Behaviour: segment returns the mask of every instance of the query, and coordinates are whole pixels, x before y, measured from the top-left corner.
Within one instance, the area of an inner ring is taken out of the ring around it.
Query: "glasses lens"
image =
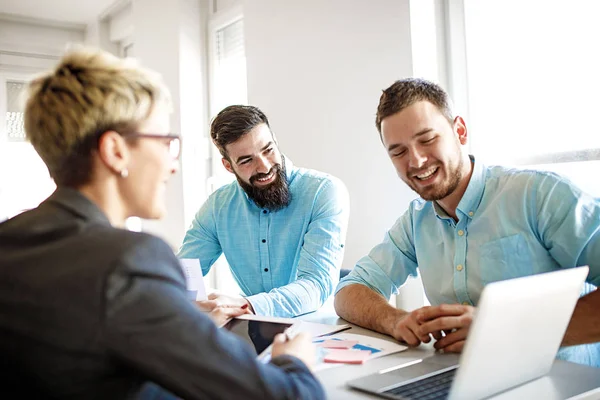
[[[170,145],[169,150],[171,155],[174,159],[178,159],[180,154],[181,147],[180,146],[180,140],[177,138],[170,140]]]

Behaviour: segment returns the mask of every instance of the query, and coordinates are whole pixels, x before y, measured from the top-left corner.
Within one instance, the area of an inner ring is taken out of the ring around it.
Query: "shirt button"
[[[458,271],[462,271],[463,269],[463,265],[459,264],[459,266],[458,264],[456,268]]]
[[[262,239],[262,243],[266,243],[266,239]]]
[[[457,232],[459,236],[463,236],[464,235],[464,231],[462,230],[460,230]]]
[[[473,216],[474,214],[473,210],[472,212],[471,210],[468,214],[469,216]]]
[[[462,302],[463,305],[469,305],[471,304],[467,301]]]
[[[268,272],[270,270],[268,268],[264,268],[264,272]]]

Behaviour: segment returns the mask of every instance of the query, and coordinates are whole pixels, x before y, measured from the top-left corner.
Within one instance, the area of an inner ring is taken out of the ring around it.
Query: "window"
[[[210,119],[214,118],[222,109],[230,105],[239,104],[247,104],[247,82],[243,16],[241,7],[235,6],[215,12],[209,22],[209,87]],[[211,143],[211,163],[212,175],[209,179],[208,185],[210,194],[219,187],[234,180],[233,175],[225,171],[221,163],[221,156],[218,150]]]
[[[533,0],[492,0],[486,1],[464,0],[464,34],[470,120],[466,121],[471,133],[473,152],[487,163],[511,164],[555,171],[568,177],[593,194],[600,195],[600,185],[595,176],[600,166],[600,136],[594,131],[596,124],[595,115],[600,105],[597,94],[600,90],[600,61],[596,55],[596,38],[600,36],[600,26],[596,21],[600,11],[600,3],[586,0],[553,1]]]
[[[26,83],[26,77],[0,77],[0,84],[2,88],[0,95],[2,99],[0,103],[0,221],[14,216],[24,211],[35,207],[53,192],[55,186],[44,163],[30,144],[26,140],[23,124],[24,98]]]
[[[220,110],[230,105],[237,104],[247,104],[247,83],[243,17],[241,6],[234,5],[215,12],[210,19],[209,24],[209,87],[210,119],[214,118]],[[208,285],[216,288],[225,293],[236,294],[242,293],[231,273],[225,257],[221,256],[215,263],[206,279]],[[209,194],[220,187],[231,182],[235,179],[233,175],[227,172],[222,165],[220,152],[211,143],[211,175],[207,185]]]
[[[246,63],[244,43],[244,32],[243,19],[238,19],[220,28],[214,30],[213,42],[214,50],[212,68],[213,66],[212,82],[213,88],[210,101],[211,107],[211,114],[215,115],[223,108],[232,104],[243,104],[247,103]]]

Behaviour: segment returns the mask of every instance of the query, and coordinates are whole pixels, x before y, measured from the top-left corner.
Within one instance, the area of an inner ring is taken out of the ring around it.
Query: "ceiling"
[[[25,17],[38,19],[49,20],[78,24],[85,24],[94,20],[114,3],[122,1],[118,0],[0,0],[0,14],[14,14]]]

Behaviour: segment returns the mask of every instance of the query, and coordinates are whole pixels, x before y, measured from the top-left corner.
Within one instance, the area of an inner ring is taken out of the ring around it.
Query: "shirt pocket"
[[[482,283],[485,285],[492,282],[532,275],[533,273],[533,266],[531,262],[531,256],[525,238],[520,234],[515,234],[510,236],[504,237],[488,242],[481,246],[479,264]]]

